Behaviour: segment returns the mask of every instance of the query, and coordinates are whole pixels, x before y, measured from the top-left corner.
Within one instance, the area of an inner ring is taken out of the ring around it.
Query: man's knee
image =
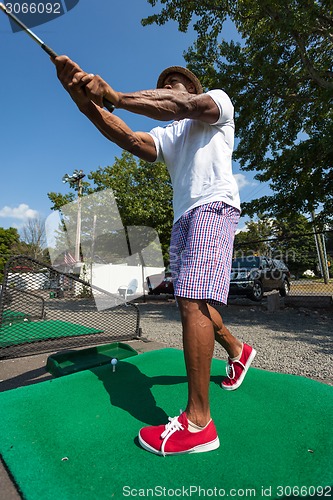
[[[177,296],[176,298],[182,317],[184,317],[190,314],[190,315],[198,313],[200,313],[210,317],[209,314],[208,310],[207,303],[205,300],[199,299],[193,299],[182,297]]]
[[[224,326],[222,317],[215,307],[208,305],[208,308],[211,319],[216,333],[220,331]]]
[[[206,306],[207,308],[207,303],[205,300],[199,299],[195,299],[177,296],[176,299],[178,304],[180,308],[187,309],[201,309]]]

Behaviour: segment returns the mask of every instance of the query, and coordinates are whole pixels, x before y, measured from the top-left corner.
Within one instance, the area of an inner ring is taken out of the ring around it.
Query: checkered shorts
[[[220,201],[199,206],[185,213],[173,226],[170,247],[170,268],[174,286],[175,296],[205,300],[212,304],[226,304],[228,298],[233,245],[234,237],[240,214],[239,210]]]

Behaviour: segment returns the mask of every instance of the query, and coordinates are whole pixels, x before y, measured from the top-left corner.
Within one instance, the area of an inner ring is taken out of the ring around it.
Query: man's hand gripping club
[[[78,107],[82,111],[93,102],[102,109],[105,105],[105,99],[116,107],[118,103],[119,99],[118,93],[107,84],[100,76],[89,73],[87,73],[81,69],[79,65],[66,56],[59,56],[51,60],[55,64],[58,78],[64,87]]]

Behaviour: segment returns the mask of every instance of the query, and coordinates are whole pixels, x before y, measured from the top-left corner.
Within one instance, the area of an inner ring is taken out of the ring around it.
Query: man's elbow
[[[202,107],[197,104],[199,104],[197,100],[192,98],[188,100],[179,102],[177,107],[178,107],[175,118],[176,120],[187,119],[185,118],[195,119],[199,118],[202,112]]]
[[[127,151],[134,155],[143,160],[151,163],[156,160],[157,156],[156,148],[149,144],[148,144],[138,137],[133,136],[130,141],[127,148],[126,147]]]

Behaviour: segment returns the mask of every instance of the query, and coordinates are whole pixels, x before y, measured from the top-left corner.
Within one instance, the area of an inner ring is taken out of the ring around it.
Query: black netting
[[[90,285],[73,274],[67,274],[46,264],[24,256],[11,258],[6,265],[0,299],[0,358],[10,358],[70,348],[134,339],[140,335],[138,307],[132,303],[124,303],[123,299]],[[97,297],[99,308],[95,307]]]

